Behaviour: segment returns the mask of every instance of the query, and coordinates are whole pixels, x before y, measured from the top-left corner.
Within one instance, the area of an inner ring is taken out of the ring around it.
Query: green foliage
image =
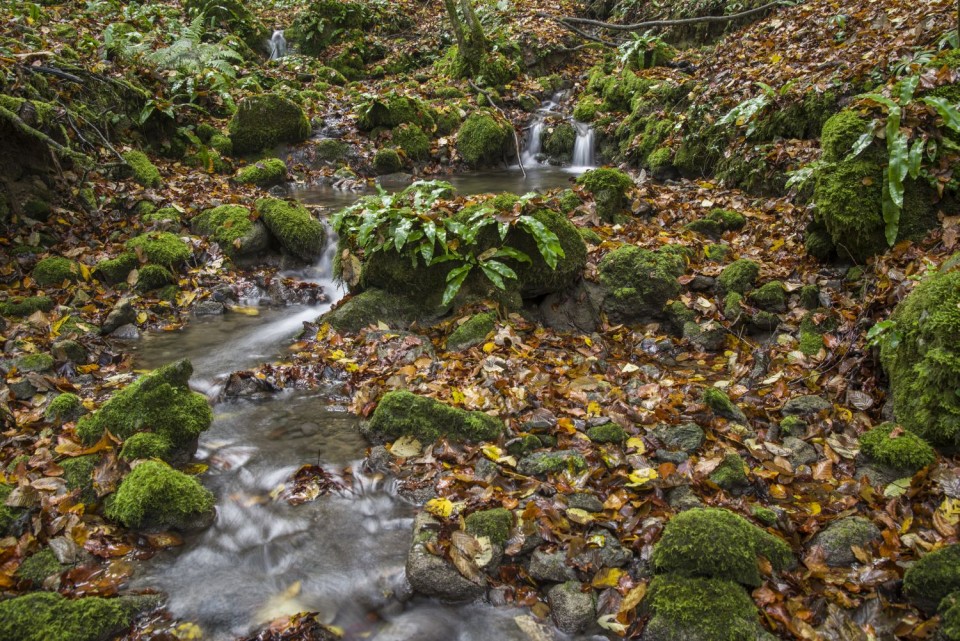
[[[630,33],[630,39],[619,46],[620,63],[630,69],[647,69],[661,65],[672,60],[676,53],[675,49],[659,36],[648,30],[643,35],[635,32]]]
[[[335,0],[318,0],[309,4],[306,10],[300,13],[292,25],[291,30],[303,53],[316,56],[323,52],[329,45],[342,40],[351,34],[352,30],[367,30],[375,25],[375,16],[366,3]]]
[[[846,109],[839,112],[826,121],[821,132],[821,139],[822,159],[827,162],[838,162],[844,159],[870,129],[870,123],[855,110]]]
[[[193,256],[190,246],[174,234],[167,232],[149,232],[129,239],[125,245],[127,249],[141,255],[147,262],[159,265],[174,266],[181,264]]]
[[[903,585],[903,592],[913,604],[928,613],[934,612],[945,597],[960,589],[960,544],[952,544],[928,553],[908,568],[904,576]]]
[[[717,237],[725,231],[738,230],[744,227],[746,220],[744,216],[738,212],[732,210],[720,209],[714,209],[706,216],[687,224],[685,228],[713,237]]]
[[[403,166],[402,160],[396,149],[390,148],[381,148],[376,153],[373,160],[373,166],[377,173],[381,175],[394,173],[402,170]]]
[[[499,419],[478,411],[470,412],[451,407],[440,402],[405,391],[393,391],[383,396],[373,414],[369,426],[373,433],[393,438],[409,435],[426,442],[432,442],[444,437],[454,440],[473,441],[485,441],[494,440],[504,431],[504,425]]]
[[[33,297],[14,297],[4,302],[0,303],[0,314],[7,316],[20,317],[30,316],[37,311],[50,311],[54,305],[53,300],[45,296],[35,296]]]
[[[291,101],[278,95],[267,93],[248,97],[240,103],[228,126],[233,152],[239,154],[251,153],[282,143],[295,143],[304,140],[310,135],[311,127],[302,109]]]
[[[753,289],[761,267],[756,262],[749,259],[738,259],[724,268],[718,279],[718,283],[723,291],[728,292],[736,292],[742,294],[746,294],[749,290]]]
[[[500,121],[492,111],[484,110],[477,110],[470,114],[457,133],[457,150],[467,164],[473,167],[480,167],[501,161],[512,140],[510,124]]]
[[[625,430],[616,423],[611,422],[605,424],[594,426],[587,431],[587,435],[591,441],[598,443],[622,443],[626,440],[628,436]]]
[[[823,347],[823,335],[836,330],[838,324],[836,319],[825,310],[814,310],[807,313],[801,321],[799,329],[799,348],[802,353],[812,356],[818,354]]]
[[[419,99],[396,93],[387,94],[368,98],[356,108],[358,116],[357,125],[361,130],[370,131],[379,127],[394,128],[402,124],[410,124],[419,126],[425,132],[433,131],[435,124],[434,113],[431,108]]]
[[[749,480],[744,469],[745,463],[741,456],[735,453],[728,453],[718,467],[709,476],[710,480],[718,486],[728,491],[732,491],[742,488],[748,484]]]
[[[495,508],[471,513],[465,519],[465,530],[475,536],[484,536],[489,538],[491,543],[495,545],[503,545],[508,539],[514,524],[513,514],[509,510],[502,508]]]
[[[644,639],[651,641],[672,641],[678,639],[693,639],[705,641],[755,641],[760,638],[759,614],[756,606],[746,591],[734,582],[720,579],[666,575],[659,575],[651,581],[644,604],[652,615],[644,633]]]
[[[886,466],[912,474],[934,462],[936,456],[932,447],[914,433],[900,429],[893,423],[883,423],[861,435],[859,440],[861,452],[872,460]],[[898,434],[890,436],[896,429]]]
[[[94,275],[100,280],[106,283],[115,284],[124,282],[131,271],[136,268],[139,263],[137,256],[134,252],[126,252],[113,259],[105,259],[97,263],[94,269]]]
[[[768,311],[781,313],[786,311],[786,289],[781,281],[776,280],[766,283],[757,289],[752,291],[748,296],[749,300],[755,305],[760,308]]]
[[[131,528],[140,529],[169,528],[190,529],[212,512],[215,503],[213,495],[194,478],[175,470],[164,463],[150,460],[136,466],[122,481],[106,510],[107,517]]]
[[[588,123],[594,121],[602,103],[594,97],[586,93],[579,99],[574,108],[573,115],[574,119],[580,122]]]
[[[287,166],[280,158],[269,158],[244,167],[237,172],[236,181],[242,184],[252,184],[261,187],[269,187],[283,182],[287,177]]]
[[[140,184],[146,187],[159,187],[162,183],[162,179],[159,171],[156,167],[143,152],[134,150],[123,153],[123,158],[130,168],[134,179]]]
[[[79,275],[79,267],[75,262],[63,257],[56,256],[43,259],[37,263],[33,270],[31,275],[38,285],[42,287],[58,286],[65,282],[75,282]]]
[[[789,83],[778,92],[765,83],[757,82],[756,85],[761,89],[761,93],[736,105],[716,122],[718,126],[723,127],[731,125],[747,127],[746,133],[747,137],[752,136],[756,130],[759,123],[759,115],[769,106],[774,103],[779,95],[783,95],[790,87]]]
[[[263,222],[272,234],[289,253],[304,261],[311,261],[320,256],[326,244],[326,233],[322,223],[315,219],[302,204],[269,198],[256,201],[256,208]]]

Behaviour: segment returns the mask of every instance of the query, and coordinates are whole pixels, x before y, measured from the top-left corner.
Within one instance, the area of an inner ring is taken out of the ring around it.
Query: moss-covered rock
[[[0,602],[0,638],[18,641],[105,641],[114,638],[129,627],[135,615],[141,611],[155,608],[160,603],[156,597],[127,597],[115,598],[87,597],[71,600],[55,592],[33,592]]]
[[[850,154],[859,138],[868,131],[871,122],[853,110],[845,109],[832,116],[824,123],[821,133],[820,141],[823,160],[827,162],[840,162]]]
[[[314,261],[321,255],[326,244],[326,233],[322,223],[315,219],[303,205],[273,198],[257,200],[256,208],[267,228],[287,252],[305,261]]]
[[[430,149],[430,139],[420,126],[412,124],[404,123],[395,128],[392,133],[394,144],[403,151],[408,158],[415,161],[425,160],[429,157]]]
[[[383,175],[395,173],[401,171],[403,167],[403,162],[397,150],[392,148],[381,148],[376,153],[373,160],[373,165],[374,169],[378,175]]]
[[[522,474],[532,476],[543,476],[547,474],[556,473],[568,470],[575,473],[583,472],[587,467],[587,463],[582,454],[573,450],[557,450],[553,451],[536,452],[525,457],[518,463],[517,471]]]
[[[809,255],[820,261],[828,261],[836,255],[836,249],[830,235],[822,224],[813,224],[806,229],[804,237],[804,248]]]
[[[176,266],[188,260],[193,255],[190,246],[178,236],[169,232],[150,232],[132,238],[126,242],[126,248],[141,255],[147,262],[165,266]]]
[[[749,293],[748,298],[754,305],[764,310],[772,312],[782,313],[786,311],[786,289],[781,281],[775,280],[767,283]]]
[[[717,467],[709,476],[710,480],[719,487],[728,491],[735,491],[743,488],[748,485],[749,481],[745,469],[745,462],[739,454],[733,453],[728,453]]]
[[[160,187],[162,183],[162,178],[158,169],[143,152],[135,150],[123,153],[123,158],[131,170],[134,180],[145,187]]]
[[[357,112],[359,116],[357,125],[361,130],[368,131],[378,128],[392,129],[402,124],[411,124],[419,126],[423,131],[432,131],[435,125],[433,112],[427,105],[418,99],[394,93],[389,93],[370,100],[358,107]]]
[[[47,420],[59,423],[64,423],[76,420],[88,412],[83,406],[81,400],[76,394],[70,393],[64,393],[58,395],[52,400],[44,411],[44,415]]]
[[[53,300],[46,296],[35,296],[33,297],[13,297],[6,301],[0,303],[0,314],[7,316],[18,317],[24,317],[29,316],[38,311],[49,311],[53,308],[54,304]]]
[[[936,456],[932,447],[914,433],[900,429],[893,423],[883,423],[863,434],[859,439],[861,452],[873,461],[890,468],[897,470],[903,474],[911,475],[934,462]],[[897,434],[891,436],[895,429]]]
[[[5,536],[11,534],[11,528],[25,511],[21,508],[6,506],[5,503],[10,494],[13,490],[12,486],[0,483],[0,535]]]
[[[539,251],[535,238],[524,228],[516,227],[509,232],[503,244],[523,252],[530,258],[530,262],[506,261],[515,271],[520,292],[526,298],[539,296],[548,293],[560,291],[574,284],[580,279],[586,264],[587,251],[586,246],[576,226],[572,224],[566,216],[550,209],[539,209],[533,213],[532,218],[557,236],[563,255],[558,261],[555,268],[550,267]]]
[[[812,356],[818,354],[823,347],[823,336],[837,329],[838,323],[835,317],[827,310],[818,309],[807,313],[801,321],[799,328],[799,348],[802,353]]]
[[[140,529],[173,529],[189,530],[208,525],[213,520],[214,496],[194,478],[180,472],[159,461],[145,461],[133,469],[123,480],[107,507],[106,513],[109,518],[131,528]]]
[[[252,220],[252,213],[247,207],[236,205],[222,205],[215,208],[206,210],[191,220],[191,228],[194,233],[211,237],[221,248],[227,254],[234,257],[254,255],[266,249],[269,244],[269,235],[265,226],[260,220]]]
[[[64,478],[68,491],[79,490],[79,500],[86,504],[95,504],[98,500],[97,493],[93,485],[93,474],[99,459],[99,454],[81,456],[66,458],[57,463],[64,469]]]
[[[723,579],[753,587],[760,586],[763,580],[758,569],[758,557],[766,558],[776,570],[788,569],[794,562],[793,553],[786,542],[756,526],[737,514],[721,508],[696,508],[679,513],[669,521],[659,542],[654,547],[652,559],[656,572],[690,577],[697,576]]]
[[[26,558],[17,570],[15,574],[17,578],[29,581],[36,586],[42,585],[45,579],[62,571],[63,567],[58,560],[56,556],[50,548],[46,548]]]
[[[488,110],[477,110],[470,114],[458,131],[456,144],[458,152],[467,164],[473,167],[481,167],[495,164],[501,161],[512,145],[512,138],[510,125],[499,120],[494,113]]]
[[[881,540],[880,530],[868,519],[858,516],[851,516],[834,521],[815,535],[811,542],[811,546],[818,546],[823,550],[825,564],[832,566],[850,566],[858,561],[853,551],[853,547],[868,547],[871,542]]]
[[[120,458],[129,460],[155,458],[164,459],[170,454],[171,444],[169,440],[164,436],[159,434],[148,432],[138,432],[125,440],[120,452]]]
[[[951,593],[960,590],[960,544],[952,544],[929,553],[913,564],[905,573],[903,583],[903,592],[910,602],[928,614],[935,612],[942,600]]]
[[[133,252],[125,252],[115,258],[102,260],[97,263],[94,269],[94,276],[103,282],[110,284],[116,284],[124,282],[131,271],[137,267],[139,263],[137,255]]]
[[[941,626],[937,632],[936,641],[960,641],[960,592],[953,592],[942,600],[938,609],[941,619]]]
[[[42,287],[58,286],[66,282],[74,282],[79,278],[80,270],[78,265],[73,261],[63,257],[49,257],[39,261],[34,268],[31,274],[32,278]]]
[[[898,306],[890,317],[900,341],[886,341],[881,344],[881,359],[889,377],[896,417],[904,427],[922,437],[935,446],[957,447],[960,443],[960,398],[956,393],[960,386],[960,347],[956,341],[960,331],[960,269],[935,274],[923,280]]]
[[[228,127],[233,152],[240,154],[252,153],[282,143],[295,143],[306,139],[311,133],[310,125],[302,109],[292,101],[275,94],[262,94],[246,98],[241,102]]]
[[[756,606],[745,589],[736,583],[728,580],[672,575],[660,575],[651,581],[643,606],[652,615],[642,637],[644,641],[755,641],[762,638],[762,629],[759,622],[759,613]]]
[[[724,292],[736,292],[741,294],[745,294],[753,288],[760,271],[760,266],[756,262],[749,259],[738,259],[724,268],[718,279],[718,283]]]
[[[479,344],[494,330],[496,317],[491,313],[481,313],[473,316],[456,328],[447,339],[446,345],[447,351],[460,351]]]
[[[542,147],[545,153],[552,158],[564,162],[571,160],[575,145],[577,136],[576,128],[571,124],[567,122],[563,122],[554,126],[544,129],[542,136]]]
[[[18,371],[23,372],[46,372],[52,370],[55,362],[52,356],[46,353],[35,353],[18,357],[14,363]]]
[[[159,289],[176,282],[176,280],[172,273],[166,268],[160,265],[151,265],[144,265],[139,271],[136,283],[136,290],[143,293]]]
[[[588,429],[587,434],[591,441],[598,443],[621,443],[626,441],[628,435],[624,429],[616,423],[611,422],[604,424],[594,426]]]
[[[172,451],[188,450],[193,447],[197,438],[212,422],[212,413],[204,396],[191,391],[187,385],[192,372],[190,362],[184,359],[158,369],[141,377],[114,395],[96,412],[80,419],[76,431],[86,445],[95,443],[106,429],[119,438],[127,439],[139,432],[150,431],[166,439]]]
[[[628,193],[634,184],[630,176],[617,169],[611,168],[598,168],[586,172],[577,178],[577,183],[583,186],[593,197],[596,204],[597,213],[602,220],[613,223],[618,216],[628,211],[629,203]]]
[[[393,391],[383,396],[373,414],[369,425],[371,432],[387,437],[396,437],[411,435],[423,441],[435,441],[443,436],[452,440],[475,441],[493,440],[503,432],[505,426],[499,419],[481,412],[460,410],[429,398],[420,396],[406,391]]]
[[[339,332],[353,333],[371,325],[382,323],[394,329],[406,329],[415,320],[421,317],[424,311],[422,304],[407,297],[390,293],[377,288],[371,288],[349,298],[332,310],[321,316],[319,320],[328,324]]]
[[[508,510],[501,507],[474,512],[467,516],[464,523],[466,531],[475,536],[487,536],[494,545],[503,545],[509,537],[514,524],[514,515]]]
[[[738,212],[732,210],[720,209],[714,209],[706,216],[687,224],[685,228],[714,238],[719,237],[724,231],[738,230],[744,227],[746,220],[744,216]]]
[[[712,386],[704,388],[702,400],[716,415],[733,420],[741,422],[746,422],[746,417],[742,410],[734,404],[727,394],[720,389]]]
[[[648,318],[660,315],[667,301],[677,296],[680,291],[679,277],[685,270],[685,259],[663,249],[652,251],[629,245],[618,248],[606,255],[599,264],[600,281],[607,291],[602,307],[614,322],[625,323],[640,322]]]
[[[602,105],[602,101],[591,95],[585,94],[579,99],[574,108],[573,116],[578,122],[589,123],[596,119],[596,116]]]
[[[239,170],[236,175],[236,181],[242,184],[250,184],[262,187],[269,187],[284,182],[287,178],[287,166],[280,158],[269,158],[247,166]]]

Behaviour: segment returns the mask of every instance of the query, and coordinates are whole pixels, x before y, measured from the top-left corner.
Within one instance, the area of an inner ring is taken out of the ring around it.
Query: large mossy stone
[[[525,298],[535,297],[550,293],[561,291],[575,284],[581,277],[586,264],[587,247],[577,228],[561,213],[548,209],[540,209],[533,213],[533,218],[557,236],[564,255],[558,260],[555,268],[551,268],[538,249],[535,238],[525,229],[516,227],[509,232],[503,244],[523,252],[530,258],[530,262],[507,261],[516,273],[521,295]]]
[[[456,143],[457,149],[461,156],[468,165],[475,168],[492,165],[501,162],[512,145],[512,138],[510,125],[497,119],[493,112],[486,110],[479,110],[470,114],[458,131]]]
[[[504,430],[504,423],[499,419],[479,411],[467,411],[455,408],[435,400],[405,391],[393,391],[384,395],[373,414],[369,424],[370,433],[389,438],[412,436],[429,443],[443,437],[456,441],[468,441],[473,442],[495,440]]]
[[[320,316],[317,321],[328,324],[338,332],[355,333],[366,327],[382,323],[393,329],[406,329],[424,313],[423,306],[412,299],[372,287],[342,302],[335,308]]]
[[[309,137],[311,130],[310,125],[302,109],[290,100],[274,94],[261,94],[249,97],[241,101],[236,112],[230,122],[228,128],[234,153],[241,154],[256,152],[281,143],[294,143],[302,141]]]
[[[599,217],[606,222],[615,222],[616,216],[626,213],[629,204],[628,193],[634,184],[630,176],[617,169],[609,168],[598,168],[586,172],[577,178],[577,183],[583,186],[593,197],[596,204],[596,210]]]
[[[88,597],[77,599],[69,599],[55,592],[33,592],[0,602],[0,638],[12,641],[108,641],[126,630],[138,613],[154,609],[160,605],[161,599],[154,595],[112,598]]]
[[[189,245],[176,235],[169,232],[150,232],[133,237],[127,241],[126,248],[131,251],[142,255],[147,262],[165,266],[176,266],[188,260],[192,255],[192,251]]]
[[[91,445],[99,439],[105,430],[121,439],[126,439],[139,432],[148,431],[165,438],[169,443],[172,451],[181,451],[193,448],[197,438],[212,423],[212,413],[205,396],[189,390],[188,381],[192,373],[192,366],[188,360],[184,359],[160,368],[141,377],[114,395],[97,411],[81,418],[77,424],[77,433],[85,444]]]
[[[953,544],[927,554],[911,566],[904,575],[903,592],[910,602],[928,614],[935,612],[943,599],[950,594],[960,589],[960,544]]]
[[[678,254],[661,249],[652,251],[630,245],[619,248],[606,255],[599,264],[600,283],[606,289],[603,308],[613,322],[632,323],[641,322],[660,315],[667,301],[679,294],[680,286],[678,279],[685,271],[685,259]]]
[[[194,478],[172,468],[163,462],[150,460],[137,465],[122,481],[117,491],[108,502],[105,515],[127,527],[142,530],[158,530],[175,529],[187,531],[205,527],[213,522],[215,497]]]
[[[722,579],[753,587],[761,585],[762,579],[758,567],[758,558],[766,558],[776,570],[786,569],[794,563],[794,556],[786,542],[758,527],[735,513],[719,508],[697,508],[682,512],[669,521],[660,540],[654,547],[652,559],[656,572],[692,577],[698,576]]]
[[[670,574],[653,577],[642,607],[652,615],[642,635],[642,641],[758,641],[775,638],[765,634],[759,622],[759,611],[747,591],[737,583],[721,579],[683,576]]]
[[[851,516],[834,521],[815,535],[811,542],[811,546],[819,546],[823,551],[826,564],[832,566],[850,566],[858,561],[853,551],[853,547],[868,547],[870,543],[881,539],[881,532],[870,520],[859,516]]]
[[[285,163],[280,158],[269,158],[244,167],[238,171],[235,177],[236,181],[241,184],[248,184],[266,188],[284,182],[287,178],[288,171]]]
[[[41,259],[33,269],[31,275],[38,285],[42,287],[58,286],[66,282],[74,282],[79,278],[80,270],[77,263],[64,257],[55,256]]]
[[[493,313],[480,313],[471,317],[456,328],[446,340],[446,349],[451,352],[460,351],[479,344],[494,330],[496,318]]]
[[[269,198],[256,201],[256,208],[267,228],[285,250],[303,261],[314,261],[321,256],[326,245],[326,232],[321,222],[314,218],[302,204]]]
[[[190,220],[191,230],[196,234],[208,236],[217,243],[226,254],[233,257],[248,256],[256,254],[266,249],[269,244],[269,233],[261,220],[252,220],[252,213],[247,207],[236,205],[222,205],[205,211]]]
[[[863,434],[859,439],[861,452],[872,461],[897,471],[903,476],[910,476],[935,461],[936,455],[932,447],[924,440],[912,432],[900,429],[893,423],[883,423]]]
[[[391,129],[403,124],[415,125],[425,132],[433,131],[435,124],[432,110],[424,103],[418,99],[394,93],[390,93],[374,98],[361,105],[358,109],[359,117],[357,123],[358,128],[365,131],[370,131],[379,127]]]
[[[890,319],[900,340],[881,342],[881,360],[889,378],[896,417],[903,426],[936,447],[955,448],[960,444],[960,397],[956,394],[960,386],[960,345],[956,339],[960,334],[960,270],[936,273],[925,279],[897,306]]]

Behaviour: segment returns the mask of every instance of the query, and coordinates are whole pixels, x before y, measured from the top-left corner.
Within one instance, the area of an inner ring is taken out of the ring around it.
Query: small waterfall
[[[287,43],[283,34],[283,30],[275,30],[272,35],[268,43],[270,51],[270,60],[277,60],[286,56],[287,54]]]
[[[561,91],[554,94],[550,99],[543,102],[541,106],[534,115],[528,130],[525,147],[521,155],[524,165],[533,165],[541,163],[537,157],[542,151],[542,137],[547,117],[559,115],[557,111],[565,93]]]
[[[595,137],[593,128],[587,124],[574,121],[574,125],[577,131],[577,136],[574,147],[572,163],[573,167],[593,167],[595,164]]]

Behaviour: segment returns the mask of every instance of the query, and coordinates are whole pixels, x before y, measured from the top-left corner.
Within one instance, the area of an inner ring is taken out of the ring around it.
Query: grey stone
[[[868,519],[858,516],[850,516],[831,523],[828,527],[816,534],[810,543],[811,547],[818,546],[823,549],[826,563],[831,566],[848,566],[854,564],[857,560],[851,548],[852,546],[863,547],[868,547],[870,543],[881,538],[880,530]]]
[[[38,390],[27,378],[20,378],[22,379],[7,382],[7,385],[13,397],[17,400],[26,400],[31,398],[37,394]]]
[[[577,578],[574,569],[566,563],[566,555],[561,552],[548,553],[538,549],[533,552],[529,565],[528,572],[532,578],[538,581],[547,581],[560,583]]]
[[[192,310],[195,315],[202,316],[208,316],[221,315],[225,313],[225,306],[223,303],[213,300],[205,300],[196,304]]]
[[[427,551],[425,543],[435,538],[440,522],[427,514],[421,513],[414,519],[413,540],[406,562],[406,576],[412,588],[418,593],[451,602],[473,601],[483,595],[486,587],[473,582],[462,576],[450,562]]]
[[[704,292],[713,290],[716,285],[716,278],[697,274],[687,285],[689,290],[699,292]]]
[[[809,416],[832,408],[832,403],[820,397],[811,395],[806,395],[793,398],[786,402],[781,411],[785,415]]]
[[[624,548],[616,536],[611,533],[604,531],[593,531],[588,535],[587,540],[591,545],[595,542],[603,541],[602,545],[598,548],[601,567],[621,567],[629,563],[633,557],[633,553],[629,550]]]
[[[67,339],[68,340],[59,340],[54,343],[51,348],[51,353],[56,360],[69,361],[79,364],[85,363],[88,355],[86,348],[76,341]]]
[[[365,463],[365,468],[371,472],[380,473],[385,473],[390,470],[393,461],[393,457],[384,445],[377,445],[372,447]]]
[[[700,350],[712,352],[721,350],[724,347],[727,333],[723,326],[715,321],[711,320],[698,325],[696,322],[688,322],[683,325],[683,337],[689,341]]]
[[[854,477],[857,481],[866,476],[869,483],[874,486],[879,485],[885,486],[902,477],[902,473],[898,473],[898,471],[890,468],[872,463],[867,463],[857,467]]]
[[[108,335],[114,332],[119,328],[125,325],[131,324],[136,322],[136,312],[131,304],[130,300],[122,298],[118,301],[114,307],[109,313],[101,327],[101,335]]]
[[[572,494],[567,497],[567,504],[569,508],[581,509],[590,512],[594,513],[603,511],[603,502],[598,498],[591,494],[581,492]]]
[[[669,505],[677,511],[682,511],[694,508],[703,507],[703,503],[695,494],[689,485],[681,485],[670,489],[667,493],[667,500]]]
[[[783,441],[783,447],[791,451],[788,459],[793,467],[796,468],[801,465],[810,465],[817,461],[819,457],[814,447],[810,444],[798,438],[791,436],[787,436]]]
[[[140,337],[140,333],[136,325],[131,323],[120,326],[111,332],[111,337],[120,340],[138,340]]]
[[[704,438],[704,431],[695,422],[690,422],[674,426],[661,423],[651,432],[669,451],[680,451],[688,455],[694,453],[702,445]]]
[[[588,334],[596,331],[600,324],[600,312],[603,296],[602,288],[594,282],[581,281],[568,290],[547,295],[539,307],[540,316],[544,325],[559,331],[574,331]]]
[[[595,618],[595,606],[592,594],[581,591],[581,584],[575,580],[552,586],[547,592],[547,595],[555,625],[562,631],[571,634],[579,632],[591,625]]]

